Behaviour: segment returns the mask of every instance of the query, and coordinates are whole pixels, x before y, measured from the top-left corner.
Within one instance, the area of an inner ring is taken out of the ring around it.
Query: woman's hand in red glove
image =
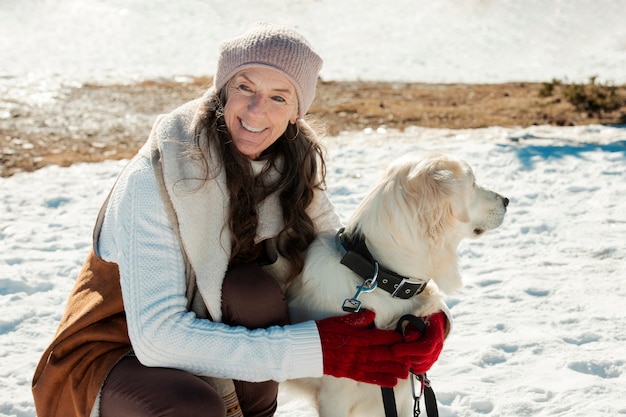
[[[410,370],[416,374],[423,374],[427,372],[437,360],[442,350],[448,326],[447,319],[444,313],[440,311],[424,318],[425,326],[423,333],[411,325],[408,325],[404,332],[404,341],[394,346],[392,351],[399,357],[406,358],[410,364]]]
[[[321,339],[323,358],[324,374],[339,377],[345,377],[358,381],[388,387],[396,386],[398,379],[407,379],[409,359],[405,356],[397,357],[392,346],[400,347],[408,343],[401,343],[404,337],[396,331],[375,329],[371,327],[375,317],[375,313],[367,310],[356,313],[324,319],[316,322]]]

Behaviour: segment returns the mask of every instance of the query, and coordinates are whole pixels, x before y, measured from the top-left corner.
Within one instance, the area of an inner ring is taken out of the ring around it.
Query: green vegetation
[[[597,83],[597,77],[590,77],[588,84],[578,84],[576,83],[566,84],[557,79],[553,79],[551,82],[543,83],[539,93],[539,97],[557,97],[556,100],[563,99],[573,105],[578,111],[596,115],[600,115],[617,111],[626,106],[626,86],[618,86],[607,84]],[[626,118],[626,114],[622,114],[622,119]]]

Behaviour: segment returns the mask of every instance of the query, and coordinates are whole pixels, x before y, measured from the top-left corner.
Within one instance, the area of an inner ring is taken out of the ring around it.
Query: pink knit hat
[[[260,23],[239,36],[224,42],[220,45],[217,63],[217,69],[214,81],[215,90],[219,91],[236,73],[243,69],[253,67],[264,67],[274,69],[286,76],[294,86],[298,97],[299,112],[300,117],[306,114],[314,99],[318,74],[322,66],[323,61],[303,36],[292,29],[285,26],[265,23]]]

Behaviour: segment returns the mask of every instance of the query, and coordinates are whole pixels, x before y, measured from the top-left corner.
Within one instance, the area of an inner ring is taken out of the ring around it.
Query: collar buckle
[[[394,291],[390,295],[395,298],[407,299],[424,291],[425,287],[426,289],[427,282],[419,283],[412,282],[406,278],[403,278],[399,283],[393,284]]]

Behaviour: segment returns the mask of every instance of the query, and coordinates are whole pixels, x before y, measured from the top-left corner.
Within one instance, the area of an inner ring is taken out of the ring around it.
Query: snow
[[[0,5],[0,77],[7,77],[13,84],[16,80],[32,82],[66,79],[119,78],[213,74],[218,42],[238,34],[253,22],[265,20],[296,26],[313,44],[326,61],[321,77],[335,80],[344,79],[490,83],[510,81],[549,81],[555,78],[585,82],[592,76],[615,83],[626,83],[626,27],[623,23],[626,5],[622,0],[436,0],[289,0],[270,0],[259,2],[252,0],[231,0],[226,4],[216,0],[132,0],[3,0]]]
[[[502,227],[478,240],[462,243],[459,253],[466,287],[446,299],[455,317],[455,328],[430,375],[442,417],[507,416],[579,416],[590,417],[626,415],[626,316],[623,305],[626,295],[626,129],[591,125],[575,127],[490,128],[465,130],[411,128],[403,132],[379,128],[327,137],[329,193],[345,220],[390,160],[414,149],[435,149],[461,156],[473,165],[480,182],[510,198],[509,212]],[[588,76],[626,83],[626,26],[622,23],[626,4],[620,0],[570,1],[392,0],[385,2],[304,0],[256,2],[252,0],[202,1],[3,0],[0,6],[0,87],[6,96],[30,96],[34,102],[54,99],[54,85],[94,79],[136,79],[141,77],[210,74],[218,40],[235,34],[257,19],[293,23],[307,36],[325,58],[324,78],[453,82],[547,81],[556,78],[585,81]],[[67,297],[88,250],[95,215],[125,160],[60,168],[56,166],[0,179],[0,416],[35,417],[29,385],[38,359],[54,334]],[[278,417],[311,417],[316,415],[308,401],[292,392],[283,392]]]

